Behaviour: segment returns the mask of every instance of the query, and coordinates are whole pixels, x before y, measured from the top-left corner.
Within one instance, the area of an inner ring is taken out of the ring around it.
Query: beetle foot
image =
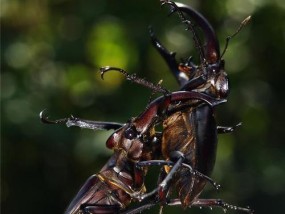
[[[228,209],[233,210],[237,210],[241,211],[251,214],[255,213],[254,212],[254,210],[249,207],[240,207],[235,205],[229,204],[225,202],[221,199],[216,199],[216,204],[213,204],[213,206],[217,206],[221,207],[224,210],[225,214]],[[211,201],[211,199],[208,200]]]
[[[45,109],[41,111],[39,115],[40,118],[43,123],[50,124],[55,124],[66,123],[70,118],[66,118],[55,120],[50,120],[48,116],[46,115],[45,114],[46,109]],[[75,118],[72,116],[71,116],[71,118]]]
[[[166,0],[162,0],[160,1],[161,3],[161,7],[166,6],[164,5],[169,5],[170,7],[170,13],[167,15],[170,16],[174,13],[178,11],[179,11],[178,6],[174,3],[176,2]]]
[[[130,194],[131,198],[135,199],[140,202],[144,199],[142,196],[143,195],[139,192],[135,192]]]

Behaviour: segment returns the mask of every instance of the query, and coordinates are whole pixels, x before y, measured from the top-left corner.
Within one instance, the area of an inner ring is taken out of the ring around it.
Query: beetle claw
[[[105,66],[100,68],[101,78],[104,79],[104,74],[109,71],[113,70],[118,71],[124,75],[127,79],[132,79],[132,75],[128,74],[126,71],[120,68],[108,66]]]
[[[100,69],[101,79],[104,80],[104,74],[110,70],[111,70],[111,67],[109,66],[104,66],[106,67],[101,67]]]
[[[41,120],[41,122],[49,124],[54,124],[54,121],[49,120],[48,118],[49,117],[45,115],[45,113],[46,109],[45,109],[41,111],[39,115],[39,116]]]
[[[42,123],[50,124],[54,124],[65,123],[68,121],[68,118],[61,119],[55,120],[50,120],[48,116],[45,115],[45,113],[46,109],[45,109],[41,111],[39,115],[40,118]]]
[[[170,1],[164,1],[166,0],[162,1],[164,0],[160,1],[161,3],[161,7],[166,6],[164,5],[169,5],[170,7],[170,13],[167,15],[170,16],[174,13],[178,11],[178,7],[177,6],[174,2]]]

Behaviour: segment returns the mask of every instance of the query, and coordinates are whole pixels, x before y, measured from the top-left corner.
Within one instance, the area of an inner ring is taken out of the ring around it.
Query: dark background
[[[84,130],[77,128],[68,128],[63,125],[46,125],[41,123],[38,116],[39,112],[46,108],[51,118],[62,118],[72,114],[78,117],[95,120],[124,122],[143,111],[147,103],[151,92],[147,89],[127,81],[119,73],[111,72],[102,81],[97,68],[108,65],[121,67],[153,82],[163,79],[163,85],[171,90],[177,89],[176,83],[162,59],[149,42],[148,27],[151,23],[158,36],[170,50],[177,51],[178,58],[186,58],[191,55],[196,56],[191,33],[185,31],[176,14],[167,19],[168,8],[161,9],[158,0],[95,0],[76,1],[68,0],[19,0],[9,1],[1,1],[1,23],[2,27],[1,44],[1,203],[2,213],[63,213],[64,209],[86,179],[100,169],[112,153],[105,148],[105,141],[112,132]],[[284,98],[284,77],[285,19],[285,4],[283,0],[246,0],[242,1],[230,0],[185,1],[180,1],[191,5],[207,17],[216,31],[223,51],[226,37],[234,32],[245,17],[252,14],[252,20],[231,42],[225,55],[226,67],[231,83],[231,92],[228,102],[217,109],[217,121],[223,125],[233,125],[240,121],[244,124],[233,134],[220,136],[216,165],[212,177],[223,186],[220,191],[215,191],[210,185],[202,195],[203,198],[222,198],[231,203],[243,206],[250,205],[259,214],[284,212],[285,188]],[[219,209],[207,209],[191,208],[184,213],[224,213]],[[147,186],[154,185],[157,177],[155,168],[147,177]],[[166,214],[181,211],[179,207],[165,209]],[[157,213],[156,208],[145,213]]]

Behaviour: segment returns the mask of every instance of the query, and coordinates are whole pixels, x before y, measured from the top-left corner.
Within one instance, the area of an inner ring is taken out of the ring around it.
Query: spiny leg
[[[154,200],[150,200],[142,202],[138,205],[134,207],[128,209],[120,212],[120,214],[132,214],[141,213],[145,210],[147,210],[153,207],[159,203],[155,200],[157,199],[152,199]]]
[[[181,166],[185,158],[184,157],[180,152],[172,152],[175,153],[175,157],[177,155],[176,161],[170,171],[164,179],[159,183],[157,188],[156,188],[150,192],[142,195],[131,195],[131,197],[136,198],[140,201],[144,200],[150,197],[157,195],[159,196],[159,201],[163,201],[164,200],[166,196],[165,194],[169,188],[170,183],[174,175]]]
[[[56,120],[50,120],[45,114],[45,110],[42,110],[39,115],[42,122],[48,124],[63,124],[65,123],[67,127],[75,126],[77,127],[90,129],[95,130],[108,130],[112,129],[115,130],[122,127],[124,124],[113,122],[107,122],[95,121],[80,119],[75,117],[71,115],[71,117],[67,118],[60,119]]]
[[[104,74],[109,71],[113,70],[118,71],[123,74],[126,78],[126,79],[136,83],[144,86],[156,92],[159,92],[165,94],[169,94],[170,92],[166,89],[161,86],[162,85],[156,84],[155,84],[144,79],[138,77],[134,74],[130,74],[128,73],[123,69],[115,67],[106,66],[100,68],[101,76],[102,80],[104,78]]]
[[[148,105],[149,105],[153,99],[153,97],[156,93],[156,91],[152,91],[152,92],[149,98],[147,106]],[[160,80],[157,84],[157,85],[161,85],[163,81],[164,80]]]
[[[165,166],[165,165],[169,166],[173,166],[175,163],[173,161],[157,160],[150,160],[148,161],[142,161],[137,163],[138,168],[139,167],[148,166]],[[220,185],[218,184],[213,180],[209,177],[198,171],[194,169],[188,164],[182,163],[182,166],[188,168],[191,174],[194,174],[192,175],[197,176],[202,178],[206,180],[213,186],[218,190],[220,187]]]
[[[234,130],[242,125],[241,121],[240,123],[239,123],[234,126],[229,127],[221,126],[217,126],[217,130],[218,134],[230,133],[234,131],[236,131]]]
[[[254,213],[254,210],[253,210],[248,207],[245,208],[229,204],[220,199],[196,199],[189,207],[195,206],[200,207],[211,207],[209,208],[215,207],[219,207],[223,209],[226,212],[228,209],[241,211],[252,214]],[[180,199],[170,199],[167,205],[172,206],[181,206],[181,202]]]
[[[220,199],[198,199],[192,203],[189,207],[190,208],[194,206],[197,207],[202,208],[200,207],[205,207],[209,208],[218,207],[222,208],[224,211],[225,213],[228,209],[232,210],[235,210],[245,212],[251,214],[255,213],[254,212],[254,210],[253,210],[248,207],[241,207],[229,204]],[[128,210],[124,212],[120,212],[123,214],[132,214],[141,213],[141,212],[154,206],[157,205],[157,202],[156,202],[152,201],[154,202],[149,202],[146,204],[139,205],[134,208]],[[168,206],[182,206],[180,199],[170,199],[167,203]]]
[[[83,213],[84,214],[94,214],[98,213],[107,214],[119,214],[120,206],[118,205],[103,205],[89,204],[85,204],[81,206],[81,210]]]

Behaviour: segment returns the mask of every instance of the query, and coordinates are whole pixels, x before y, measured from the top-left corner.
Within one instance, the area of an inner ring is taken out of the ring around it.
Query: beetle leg
[[[156,93],[156,91],[152,91],[152,92],[149,98],[147,105],[149,105],[153,99],[153,97]],[[157,84],[157,85],[161,85],[163,81],[164,80],[160,80]]]
[[[189,91],[194,89],[203,84],[207,81],[206,77],[204,75],[200,75],[202,76],[199,76],[190,80],[186,83],[183,86],[180,90],[185,90]]]
[[[229,204],[220,199],[196,199],[190,206],[190,207],[194,206],[203,207],[210,207],[210,208],[214,207],[218,207],[222,208],[225,212],[229,209],[241,211],[252,214],[253,212],[254,214],[254,210],[253,210],[248,207],[245,208]],[[180,199],[171,199],[167,204],[167,205],[174,206],[178,205],[179,207],[181,204],[181,203]]]
[[[219,199],[198,199],[192,203],[189,207],[190,209],[192,206],[203,207],[209,207],[207,208],[219,207],[226,211],[229,209],[231,209],[245,212],[251,214],[255,213],[254,212],[254,210],[253,210],[248,207],[246,207],[246,208],[233,205],[226,203],[223,200]],[[133,214],[140,213],[145,210],[148,209],[149,209],[157,204],[158,203],[153,202],[150,202],[143,204],[136,207],[120,213],[125,214]],[[167,205],[172,206],[182,206],[180,199],[170,199],[167,203]]]
[[[173,166],[174,164],[175,163],[171,161],[159,160],[149,160],[147,161],[141,161],[136,164],[138,167],[151,166],[165,166],[165,165],[169,166]]]
[[[144,79],[138,77],[134,74],[130,74],[128,73],[123,69],[115,67],[105,66],[100,68],[101,76],[102,80],[104,78],[104,74],[109,71],[112,70],[118,71],[123,74],[126,78],[126,79],[136,83],[144,86],[156,92],[160,92],[164,94],[168,94],[169,92],[168,90],[164,88],[159,84],[155,84]]]
[[[205,94],[200,93],[192,91],[177,91],[179,92],[174,92],[170,94],[167,94],[164,96],[159,97],[153,101],[147,106],[145,111],[140,114],[133,122],[137,130],[138,130],[142,133],[144,133],[151,127],[157,123],[159,119],[167,114],[169,109],[168,109],[170,104],[175,102],[191,100],[191,99],[196,100],[201,100],[210,105],[211,106],[215,106],[220,104],[224,102],[226,102],[226,100],[222,99],[215,99]]]
[[[145,202],[143,202],[136,206],[128,209],[121,212],[119,213],[122,214],[133,214],[140,213],[145,210],[148,209],[152,208],[153,206],[157,205],[157,201],[155,199],[153,200],[149,200]]]
[[[192,168],[190,165],[183,163],[182,165],[185,167],[189,168],[190,172],[193,172],[193,175],[200,177],[206,180],[213,186],[214,186],[214,189],[215,187],[217,191],[221,186],[221,185],[216,183],[214,180],[200,172]]]
[[[50,120],[45,114],[45,110],[42,110],[39,115],[42,122],[48,124],[60,124],[65,123],[67,127],[76,126],[81,128],[85,128],[95,130],[108,130],[113,129],[115,130],[122,127],[124,124],[113,122],[107,122],[95,121],[80,119],[75,117],[71,115],[71,117],[67,118],[60,119],[56,120]]]
[[[89,204],[85,204],[81,206],[81,210],[82,210],[84,214],[93,214],[97,213],[112,214],[116,214],[120,213],[119,210],[120,210],[120,206],[118,205],[99,205]]]
[[[131,197],[137,198],[140,201],[145,200],[145,199],[155,195],[158,194],[159,198],[159,201],[164,201],[166,197],[167,189],[168,191],[170,182],[174,175],[181,166],[184,160],[184,156],[181,154],[177,159],[170,171],[160,184],[159,182],[159,186],[152,191],[148,193],[140,195],[135,195]],[[180,152],[176,152],[174,153],[179,153],[180,155]]]
[[[143,161],[139,162],[136,164],[138,167],[149,166],[165,166],[165,165],[169,166],[173,166],[174,164],[174,162],[173,161],[157,160],[151,160],[147,161]],[[220,187],[221,186],[214,181],[214,180],[200,172],[194,169],[188,164],[182,163],[182,166],[188,168],[191,173],[195,176],[201,177],[202,178],[206,180],[213,186],[218,190]]]
[[[72,126],[76,126],[81,128],[85,128],[95,130],[116,130],[122,127],[124,124],[113,122],[105,122],[99,121],[85,120],[73,117],[74,118],[67,118],[69,119],[66,123],[66,124],[68,127]]]
[[[218,134],[230,133],[234,131],[234,130],[242,125],[241,121],[240,123],[236,124],[235,126],[229,127],[221,126],[217,126],[217,130]]]

